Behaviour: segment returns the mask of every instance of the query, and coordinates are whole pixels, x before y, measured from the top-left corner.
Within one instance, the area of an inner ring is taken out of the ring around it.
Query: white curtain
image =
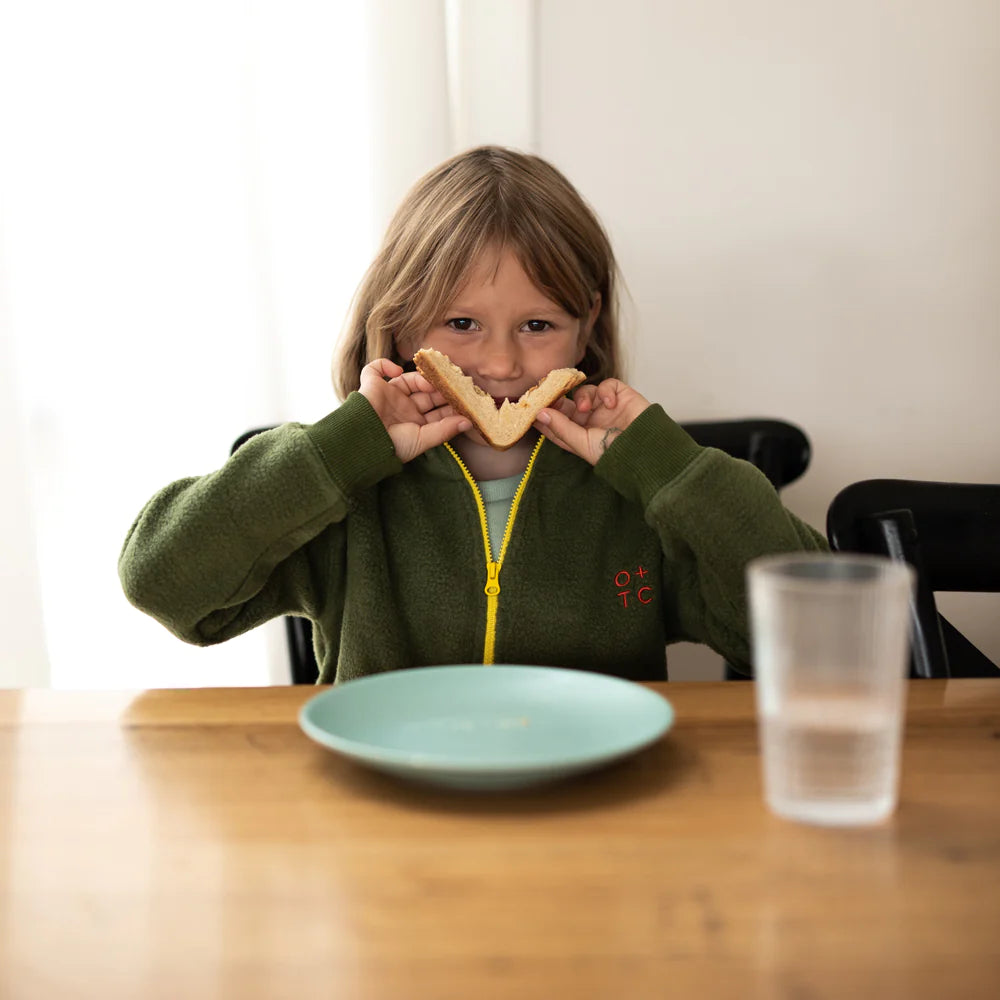
[[[3,548],[0,602],[0,684],[87,688],[283,683],[288,677],[280,622],[209,650],[187,646],[126,603],[117,580],[116,558],[131,520],[151,493],[174,478],[208,472],[224,462],[233,439],[249,427],[289,420],[314,421],[335,405],[328,369],[333,343],[392,205],[416,176],[454,150],[448,90],[445,0],[258,0],[143,0],[9,0],[0,9],[0,388],[5,484],[0,490]]]

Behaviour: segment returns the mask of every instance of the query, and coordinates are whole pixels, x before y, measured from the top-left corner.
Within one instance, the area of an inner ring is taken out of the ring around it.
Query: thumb
[[[458,434],[471,429],[472,423],[467,417],[460,415],[453,415],[434,422],[422,425],[418,433],[418,453],[422,453],[447,441]]]
[[[588,437],[586,429],[578,424],[558,410],[553,408],[547,408],[540,411],[536,419],[538,429],[545,436],[561,447],[582,457],[586,457]]]

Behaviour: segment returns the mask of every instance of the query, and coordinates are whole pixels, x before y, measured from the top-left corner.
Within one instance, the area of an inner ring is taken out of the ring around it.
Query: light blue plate
[[[633,682],[595,673],[549,667],[457,665],[401,670],[346,682],[315,696],[303,706],[298,721],[307,735],[322,745],[364,764],[409,779],[461,789],[500,789],[520,787],[552,780],[611,762],[656,741],[673,723],[673,708],[662,696]]]

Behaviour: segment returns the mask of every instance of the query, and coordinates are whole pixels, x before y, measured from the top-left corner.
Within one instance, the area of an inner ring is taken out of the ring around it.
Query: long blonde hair
[[[359,386],[361,368],[372,360],[384,356],[405,367],[424,334],[439,322],[472,266],[486,249],[512,249],[536,286],[575,318],[586,319],[599,293],[602,305],[579,366],[591,382],[621,376],[616,287],[617,269],[610,242],[600,222],[578,192],[556,168],[539,157],[495,146],[482,146],[453,157],[425,175],[410,189],[389,225],[381,248],[360,284],[334,360],[333,382],[341,400]]]

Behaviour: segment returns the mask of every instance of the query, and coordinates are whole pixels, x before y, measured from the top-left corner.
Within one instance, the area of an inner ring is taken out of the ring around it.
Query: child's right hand
[[[398,458],[405,463],[434,447],[471,428],[471,423],[466,417],[455,414],[443,398],[419,372],[406,372],[398,365],[386,358],[381,358],[371,362],[362,369],[359,388],[383,423],[392,440]]]

